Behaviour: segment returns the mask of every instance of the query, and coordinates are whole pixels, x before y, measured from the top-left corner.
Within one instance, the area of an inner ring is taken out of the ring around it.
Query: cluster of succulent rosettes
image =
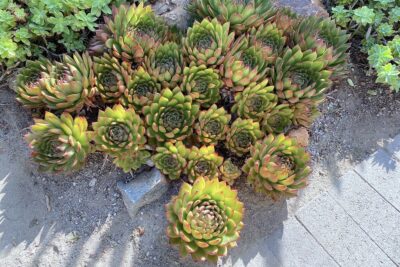
[[[201,111],[198,118],[198,122],[195,125],[195,129],[197,136],[197,140],[205,144],[216,144],[220,141],[226,138],[226,134],[229,129],[229,123],[231,119],[231,115],[227,113],[227,112],[223,107],[219,108],[214,104],[207,110]]]
[[[187,160],[189,151],[184,144],[180,141],[174,143],[168,142],[163,145],[156,148],[156,154],[152,158],[155,165],[160,171],[169,177],[169,179],[174,180],[179,179],[183,170],[184,170],[187,164]]]
[[[243,171],[247,174],[247,180],[253,187],[255,191],[267,194],[274,199],[284,196],[288,197],[295,196],[299,190],[307,185],[307,177],[312,170],[307,165],[310,159],[309,154],[301,147],[296,143],[295,139],[286,137],[282,134],[275,136],[271,134],[263,140],[258,142],[252,147],[250,156],[243,167]]]
[[[90,151],[90,140],[87,133],[88,123],[84,117],[78,117],[73,119],[71,115],[67,113],[63,113],[60,118],[50,112],[46,112],[44,119],[35,119],[35,123],[31,128],[31,132],[25,136],[32,150],[32,157],[39,165],[39,169],[43,171],[63,172],[67,172],[78,169],[83,166]]]
[[[222,164],[224,159],[215,152],[215,148],[211,145],[212,146],[205,146],[198,148],[195,146],[192,147],[188,155],[188,164],[186,168],[185,167],[185,172],[188,176],[189,181],[194,182],[198,176],[207,178],[211,178],[215,177],[218,173],[218,167]]]
[[[237,118],[232,124],[227,134],[226,139],[226,143],[225,141],[226,146],[230,151],[238,156],[242,156],[249,152],[251,148],[256,142],[256,141],[264,136],[264,133],[260,130],[260,126],[259,122],[256,122],[250,119],[245,119]]]
[[[156,94],[151,105],[143,107],[143,112],[147,126],[147,136],[158,143],[162,143],[167,141],[174,142],[183,140],[192,134],[193,129],[192,127],[199,112],[200,107],[198,104],[194,104],[191,97],[183,94],[181,90],[178,87],[173,90],[168,89],[164,89],[160,94]]]
[[[232,108],[232,112],[236,112],[241,118],[247,119],[251,119],[255,121],[259,121],[263,119],[278,103],[278,99],[277,95],[273,93],[274,87],[272,86],[268,86],[268,81],[267,79],[259,83],[252,83],[247,86],[243,92],[236,93],[235,99],[235,103]]]
[[[217,262],[219,256],[223,256],[227,255],[227,250],[237,245],[236,241],[239,239],[240,232],[243,227],[242,221],[244,209],[243,203],[238,200],[236,191],[231,189],[225,182],[221,182],[216,178],[210,179],[198,177],[193,185],[183,183],[178,194],[172,198],[170,202],[166,205],[168,225],[167,229],[167,233],[170,243],[178,247],[182,256],[190,255],[195,260]]]
[[[93,130],[93,139],[96,145],[96,149],[99,151],[105,152],[115,159],[114,163],[126,172],[139,168],[150,157],[150,153],[145,151],[144,147],[146,143],[145,128],[143,121],[134,109],[124,109],[122,105],[116,105],[112,108],[107,107],[105,111],[100,110],[97,121],[92,124]]]
[[[235,180],[239,178],[241,176],[242,172],[239,166],[233,163],[231,158],[229,158],[224,161],[224,162],[219,168],[221,176],[220,176],[222,180],[224,180],[228,184],[232,186],[234,184]]]
[[[63,62],[52,62],[45,60],[40,60],[33,62],[28,62],[26,66],[17,77],[17,98],[26,108],[39,108],[44,107],[50,110],[58,111],[73,112],[81,110],[84,105],[93,106],[92,100],[96,92],[95,85],[95,79],[92,60],[88,54],[79,55],[77,53],[70,57],[65,54]]]

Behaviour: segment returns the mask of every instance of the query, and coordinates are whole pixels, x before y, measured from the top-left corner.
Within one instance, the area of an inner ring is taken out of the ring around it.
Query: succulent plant
[[[219,169],[221,174],[221,179],[225,181],[228,184],[232,186],[237,178],[239,178],[242,173],[241,169],[236,165],[232,162],[231,158],[229,158],[224,161],[224,162],[220,167]]]
[[[310,50],[314,51],[321,60],[323,60],[326,66],[332,70],[335,66],[335,71],[339,71],[338,65],[342,65],[346,60],[346,52],[349,47],[348,41],[349,37],[345,30],[338,29],[335,22],[329,19],[312,16],[300,19],[294,24],[293,29],[290,33],[290,44],[292,47],[299,45],[303,51]]]
[[[282,134],[275,136],[271,134],[263,140],[256,143],[251,150],[251,156],[246,162],[242,170],[247,174],[247,181],[252,185],[255,191],[269,195],[274,199],[284,196],[288,197],[295,196],[299,190],[307,185],[307,176],[310,174],[311,170],[307,165],[309,161],[309,156],[304,149],[297,145],[295,139],[286,137]]]
[[[129,83],[121,99],[122,104],[126,107],[133,106],[137,112],[141,112],[143,107],[151,104],[155,94],[161,91],[161,84],[157,82],[155,78],[151,77],[142,67],[139,67],[133,74],[132,78]]]
[[[294,116],[294,114],[293,109],[288,105],[290,104],[283,104],[276,106],[270,111],[266,113],[265,114],[262,121],[262,130],[268,133],[282,133],[292,124],[292,120]]]
[[[232,108],[232,112],[236,112],[241,118],[248,119],[252,119],[256,121],[260,121],[265,115],[275,107],[278,101],[278,97],[273,93],[274,87],[272,86],[268,86],[268,81],[267,79],[259,83],[252,83],[245,87],[244,91],[236,94],[235,99],[235,103]]]
[[[168,175],[169,179],[174,180],[179,179],[182,172],[187,164],[186,158],[188,157],[188,150],[182,142],[178,140],[175,144],[168,142],[163,145],[156,148],[157,153],[152,157],[155,165],[163,174]]]
[[[219,256],[225,256],[228,249],[237,245],[236,242],[239,237],[240,231],[243,227],[242,219],[244,210],[243,203],[238,200],[236,191],[231,189],[225,182],[219,182],[217,178],[209,180],[202,177],[198,177],[192,186],[185,182],[181,187],[178,195],[173,197],[170,202],[166,205],[168,223],[167,233],[170,243],[177,246],[182,256],[191,255],[194,260],[207,260],[213,262],[217,262]]]
[[[266,23],[257,28],[252,28],[249,35],[250,37],[250,44],[262,50],[264,57],[268,62],[273,63],[277,56],[281,54],[286,44],[287,37],[284,35],[284,31],[281,29],[279,29],[275,23]]]
[[[260,129],[260,124],[250,119],[245,119],[237,118],[233,123],[230,129],[227,134],[226,141],[226,145],[229,150],[239,156],[242,156],[250,151],[252,145],[254,145],[257,140],[263,137],[263,133]]]
[[[201,176],[207,178],[211,178],[215,177],[218,171],[218,167],[223,163],[223,157],[219,156],[215,151],[215,149],[213,145],[209,146],[204,146],[199,149],[195,146],[192,147],[188,155],[188,163],[187,167],[185,171],[188,176],[189,181],[193,182],[197,177]]]
[[[109,107],[104,111],[99,110],[98,121],[93,123],[93,139],[95,142],[97,150],[105,152],[114,158],[116,165],[122,168],[127,172],[136,169],[146,161],[140,162],[139,158],[143,158],[146,153],[143,148],[146,143],[145,129],[144,124],[140,117],[136,113],[134,109],[125,109],[120,105],[116,105],[112,108]],[[146,160],[150,157],[149,153]]]
[[[113,55],[125,61],[138,63],[142,62],[145,55],[151,50],[167,39],[167,31],[168,27],[158,18],[154,14],[150,6],[144,6],[142,2],[137,6],[133,4],[129,6],[122,5],[118,8],[113,7],[113,14],[112,18],[105,17],[105,24],[100,27],[96,32],[96,36],[94,40],[91,44],[90,51],[95,54],[103,53],[106,49],[110,49]]]
[[[45,103],[43,102],[42,89],[44,87],[43,80],[43,76],[42,72],[49,72],[51,69],[51,62],[44,59],[34,61],[27,61],[25,67],[20,72],[17,77],[17,82],[16,80],[17,88],[16,92],[17,94],[17,99],[25,108],[35,109],[44,107]]]
[[[228,125],[230,121],[231,117],[226,111],[223,107],[219,108],[214,104],[209,109],[205,111],[201,111],[199,115],[198,121],[195,125],[196,134],[199,141],[205,144],[216,144],[220,140],[225,140],[225,135],[229,129]]]
[[[190,63],[197,65],[195,66],[205,65],[212,68],[217,67],[223,62],[226,54],[229,51],[235,36],[234,33],[229,33],[229,23],[221,24],[215,19],[211,20],[205,19],[200,23],[196,21],[191,28],[188,29],[186,38],[183,39],[183,53]]]
[[[49,112],[45,112],[45,119],[34,119],[35,123],[31,128],[31,132],[25,136],[32,150],[32,157],[39,165],[39,169],[44,171],[63,172],[67,172],[79,169],[83,166],[90,151],[90,145],[87,130],[87,120],[83,117],[78,117],[73,119],[71,115],[67,113],[63,113],[60,118]]]
[[[269,69],[267,60],[264,56],[263,51],[257,47],[249,45],[248,39],[243,36],[237,39],[230,52],[226,57],[224,62],[220,66],[220,72],[227,87],[232,88],[236,91],[242,91],[244,87],[253,82],[258,82],[262,80]]]
[[[197,66],[185,67],[182,85],[182,90],[191,96],[194,101],[198,103],[203,107],[209,107],[220,99],[219,91],[222,86],[222,82],[216,70],[208,68],[204,65]]]
[[[117,103],[126,89],[131,79],[132,74],[133,70],[131,68],[130,64],[127,64],[127,62],[120,63],[118,59],[108,54],[105,54],[101,57],[94,57],[94,70],[96,78],[96,87],[98,92],[102,98],[104,102],[109,103]]]
[[[324,93],[330,84],[329,78],[331,73],[330,71],[324,69],[325,62],[317,59],[317,53],[309,50],[303,52],[298,45],[292,49],[287,48],[282,58],[277,59],[271,75],[275,86],[276,92],[280,100],[284,103],[294,104],[298,102],[302,99],[311,99],[317,104],[324,100]]]
[[[184,139],[192,133],[192,127],[199,111],[199,105],[193,104],[190,96],[184,96],[180,89],[178,87],[173,90],[165,89],[160,93],[155,95],[153,102],[150,106],[145,106],[143,109],[147,125],[147,135],[151,138],[158,142],[163,142],[168,141],[175,142]]]
[[[312,123],[319,115],[320,114],[318,109],[316,103],[311,100],[309,100],[305,99],[297,103],[292,107],[293,111],[293,118],[292,120],[294,125],[298,125],[303,126],[309,128]]]
[[[187,9],[199,19],[207,17],[212,18],[217,18],[222,23],[230,22],[232,28],[237,33],[243,33],[254,27],[259,26],[272,17],[276,12],[270,0],[193,0]]]
[[[162,84],[163,88],[173,88],[177,86],[182,80],[184,66],[184,62],[182,54],[181,49],[177,43],[171,42],[167,42],[150,51],[149,56],[145,58],[145,68],[148,73],[160,83]]]
[[[56,62],[48,73],[43,72],[43,76],[44,86],[42,91],[43,99],[47,107],[52,110],[70,112],[80,111],[84,105],[93,106],[92,99],[96,93],[95,84],[95,78],[93,70],[93,62],[89,55],[86,53],[81,56],[77,52],[71,57],[64,55],[63,63]]]

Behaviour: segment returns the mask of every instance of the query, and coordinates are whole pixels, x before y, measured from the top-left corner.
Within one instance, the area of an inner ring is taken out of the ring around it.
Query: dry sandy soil
[[[36,167],[29,158],[29,151],[23,138],[32,122],[31,115],[14,100],[15,96],[11,90],[2,88],[0,95],[0,266],[186,266],[197,266],[188,259],[180,259],[177,251],[169,246],[165,234],[164,204],[178,191],[179,183],[172,183],[167,193],[158,201],[144,207],[135,219],[129,218],[116,187],[116,181],[133,178],[116,168],[100,154],[93,154],[88,161],[87,167],[79,172],[67,175],[59,175],[38,173]],[[316,121],[310,131],[311,137],[309,150],[313,157],[312,165],[313,169],[309,187],[297,198],[286,201],[273,202],[265,197],[254,195],[242,180],[235,185],[239,190],[240,199],[246,204],[245,222],[246,226],[242,232],[239,247],[232,250],[229,257],[223,258],[219,265],[230,266],[236,262],[246,263],[258,253],[258,251],[246,251],[248,246],[282,226],[282,222],[336,179],[352,165],[364,159],[387,140],[400,132],[400,95],[390,94],[387,89],[373,83],[373,77],[366,76],[364,66],[361,62],[352,61],[348,66],[349,72],[348,76],[356,86],[349,86],[347,78],[337,81],[331,89],[325,102],[321,107],[322,116]]]

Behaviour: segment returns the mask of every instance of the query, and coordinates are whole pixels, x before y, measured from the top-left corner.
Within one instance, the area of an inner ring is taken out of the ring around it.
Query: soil
[[[165,233],[166,220],[164,206],[178,190],[179,182],[171,183],[168,192],[159,200],[144,207],[135,219],[129,218],[115,184],[119,180],[132,179],[131,175],[123,173],[101,154],[91,154],[86,168],[78,172],[65,175],[37,173],[37,167],[30,161],[29,150],[23,138],[32,122],[31,115],[16,102],[14,91],[3,88],[0,93],[0,258],[3,266],[194,266],[208,266],[204,264],[195,264],[189,259],[179,259],[178,250],[169,246]],[[336,81],[329,92],[326,100],[320,108],[322,114],[315,122],[310,130],[311,136],[309,150],[312,156],[312,173],[309,186],[296,198],[274,202],[262,196],[255,195],[242,178],[236,184],[240,199],[246,204],[245,225],[238,247],[233,249],[229,256],[220,261],[218,265],[229,266],[238,262],[246,263],[259,252],[246,250],[250,245],[282,225],[283,221],[337,179],[353,165],[361,161],[391,138],[400,132],[400,95],[391,93],[386,87],[374,83],[374,77],[366,75],[365,63],[359,61],[360,56],[356,49],[352,49],[347,76]],[[350,85],[347,79],[351,79],[355,86]]]

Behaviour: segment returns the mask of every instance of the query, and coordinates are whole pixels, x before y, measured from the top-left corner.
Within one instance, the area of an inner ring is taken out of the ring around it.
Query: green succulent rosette
[[[241,176],[242,172],[240,168],[235,164],[233,163],[231,158],[229,158],[224,161],[224,163],[220,166],[219,170],[221,174],[221,179],[231,186],[234,184],[235,180],[239,178]]]
[[[199,105],[193,104],[190,96],[185,96],[178,87],[173,90],[165,89],[160,93],[155,95],[153,102],[150,106],[146,106],[143,108],[143,112],[147,126],[147,134],[149,138],[153,139],[157,142],[164,142],[168,141],[172,142],[181,141],[192,133],[192,127],[199,113]]]
[[[207,110],[200,112],[199,116],[198,121],[195,125],[195,130],[197,135],[197,139],[204,144],[215,144],[219,141],[225,139],[227,131],[229,130],[229,123],[231,119],[231,115],[227,113],[223,107],[219,108],[214,104]]]
[[[294,104],[303,99],[310,99],[317,104],[323,101],[325,92],[330,85],[330,79],[331,72],[324,69],[324,62],[318,59],[317,53],[310,50],[302,51],[298,45],[292,49],[287,48],[282,58],[277,58],[275,66],[272,70],[272,79],[274,83],[276,92],[281,102],[285,103]]]
[[[132,77],[132,71],[130,64],[125,63],[127,62],[120,63],[118,59],[108,54],[105,54],[101,57],[94,57],[94,71],[96,78],[96,87],[98,92],[105,103],[118,103],[121,97],[124,93]]]
[[[128,85],[123,94],[121,99],[121,103],[126,107],[134,107],[137,112],[141,113],[144,106],[151,104],[154,98],[155,94],[161,92],[161,85],[155,78],[150,76],[142,67],[139,67],[134,73]]]
[[[220,72],[226,86],[236,91],[243,91],[244,88],[251,83],[260,81],[264,79],[266,74],[269,69],[267,60],[264,56],[263,51],[257,47],[249,45],[248,39],[244,36],[237,39],[231,51],[226,57],[224,62],[220,66]]]
[[[307,128],[309,128],[313,122],[320,114],[320,113],[316,104],[316,103],[310,100],[305,99],[300,102],[299,102],[292,106],[293,112],[293,116],[292,121],[294,125],[298,126],[303,126]]]
[[[93,106],[93,98],[96,92],[95,81],[95,77],[93,69],[93,62],[89,55],[86,53],[82,55],[75,53],[72,57],[65,55],[62,63],[56,62],[48,73],[43,71],[43,84],[42,91],[43,101],[48,109],[57,111],[74,112],[80,111],[84,105]]]
[[[46,105],[43,101],[42,91],[44,86],[44,77],[43,72],[46,73],[50,72],[51,70],[52,63],[45,59],[41,59],[34,61],[27,61],[25,66],[18,74],[16,79],[17,89],[16,88],[17,99],[23,106],[27,108],[34,109],[42,108]]]
[[[277,134],[285,132],[286,129],[291,125],[292,125],[292,120],[294,116],[294,112],[292,108],[287,104],[282,104],[277,106],[276,106],[269,112],[265,113],[265,116],[263,117],[262,124],[262,129],[264,132]]]
[[[263,137],[263,133],[260,129],[260,125],[259,122],[255,122],[250,119],[245,119],[237,118],[232,124],[230,129],[227,134],[226,141],[225,143],[227,148],[233,153],[239,156],[242,156],[250,151],[251,147],[255,144],[257,140]]]
[[[167,235],[171,244],[177,246],[182,256],[190,255],[194,260],[209,261],[216,263],[219,256],[226,256],[228,249],[237,246],[236,242],[239,238],[240,231],[243,227],[242,219],[244,210],[243,203],[238,200],[236,191],[231,189],[225,182],[220,182],[215,178],[210,180],[202,177],[198,177],[192,186],[186,183],[182,185],[178,195],[173,197],[170,202],[166,205],[168,225],[167,230]]]
[[[284,30],[280,29],[275,23],[266,23],[257,28],[252,28],[249,35],[250,37],[250,45],[254,46],[261,50],[265,59],[270,63],[274,63],[277,57],[282,53],[286,44],[287,38],[285,35]]]
[[[105,111],[99,111],[98,119],[97,122],[93,123],[93,139],[96,145],[97,150],[107,153],[115,159],[114,163],[126,172],[137,169],[150,157],[150,153],[144,150],[144,146],[146,143],[145,128],[144,124],[139,115],[137,115],[134,109],[124,109],[122,105],[116,105],[112,108],[107,107]],[[143,158],[143,162],[139,160]],[[147,153],[147,159],[145,156]]]
[[[204,65],[197,66],[185,67],[184,72],[183,81],[181,86],[183,91],[191,96],[194,101],[198,103],[203,107],[209,107],[213,104],[219,101],[220,97],[219,91],[222,86],[222,82],[217,71],[213,69],[208,68]]]
[[[171,42],[167,42],[150,51],[149,56],[145,58],[145,68],[148,73],[158,82],[162,84],[163,88],[173,88],[177,86],[182,80],[183,76],[183,71],[185,66],[183,57],[181,51],[181,49],[177,43]]]
[[[304,148],[297,145],[295,139],[286,137],[282,134],[275,136],[271,134],[263,140],[256,143],[251,151],[251,155],[244,165],[243,170],[247,175],[247,180],[253,187],[256,192],[262,193],[271,196],[274,200],[282,196],[289,197],[296,196],[299,189],[304,188],[307,184],[307,177],[311,171],[310,167],[307,165],[310,159],[309,155],[305,152]]]
[[[252,119],[256,121],[260,121],[263,117],[277,105],[278,99],[277,95],[273,93],[275,87],[271,86],[268,86],[268,80],[265,80],[259,83],[252,83],[247,86],[243,92],[236,93],[235,99],[235,103],[231,111],[237,113],[241,118],[248,119]]]
[[[195,22],[192,27],[188,29],[187,36],[182,40],[183,48],[183,53],[188,62],[197,66],[204,65],[213,68],[217,67],[224,62],[225,56],[230,49],[235,37],[234,33],[229,33],[229,23],[222,24],[215,19],[211,20],[205,19],[200,22]]]
[[[90,145],[87,131],[88,123],[84,117],[77,117],[74,119],[69,113],[63,113],[60,118],[49,112],[45,112],[45,119],[34,119],[35,124],[31,127],[31,131],[25,137],[32,151],[32,159],[39,164],[39,169],[43,171],[62,172],[68,172],[79,169],[83,166],[90,151]]]
[[[222,23],[229,22],[233,31],[239,34],[245,33],[253,27],[258,27],[275,15],[276,11],[273,6],[272,1],[268,0],[193,0],[188,7],[188,9],[197,19],[208,18],[217,18]]]
[[[187,167],[185,171],[188,176],[189,181],[193,182],[197,177],[201,176],[207,178],[212,178],[216,176],[218,172],[218,168],[223,162],[223,157],[219,156],[215,151],[214,146],[204,146],[200,148],[193,146],[190,150],[188,157],[188,163]]]
[[[174,180],[179,179],[182,172],[185,168],[187,164],[187,159],[189,151],[181,141],[179,141],[175,143],[168,142],[163,145],[156,148],[156,154],[152,158],[155,165],[161,172],[169,177],[169,179]]]
[[[158,46],[168,38],[168,28],[163,21],[156,17],[150,6],[144,6],[142,2],[137,6],[133,4],[129,6],[125,5],[113,8],[113,13],[111,18],[105,16],[105,24],[100,27],[96,32],[96,36],[89,49],[94,54],[101,54],[108,50],[116,57],[125,61],[130,62],[141,63],[148,52]]]

